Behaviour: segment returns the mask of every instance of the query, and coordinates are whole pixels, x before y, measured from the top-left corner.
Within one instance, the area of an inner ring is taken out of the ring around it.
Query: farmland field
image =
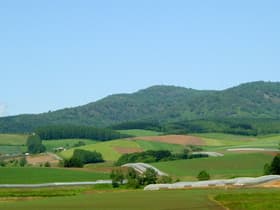
[[[86,144],[87,145],[97,143],[97,141],[84,139],[61,139],[59,140],[43,140],[43,144],[46,146],[47,150],[48,151],[52,151],[55,149],[53,148],[63,147],[67,149],[68,148],[75,147],[73,146],[79,142],[82,142]]]
[[[203,140],[199,137],[192,136],[186,135],[166,135],[162,136],[149,136],[137,137],[133,139],[142,140],[151,141],[167,143],[172,144],[177,144],[185,146],[186,145],[203,145],[205,144]]]
[[[114,161],[116,160],[124,153],[139,152],[149,150],[169,150],[172,152],[182,152],[183,148],[183,146],[182,145],[174,144],[170,144],[162,142],[158,142],[139,140],[130,140],[125,139],[121,140],[117,140],[104,142],[101,142],[80,147],[76,147],[60,153],[61,157],[68,158],[72,156],[74,149],[78,148],[87,150],[100,152],[102,154],[104,159],[108,161]]]
[[[27,135],[15,134],[0,134],[0,145],[25,145],[27,139]]]
[[[120,132],[122,134],[126,134],[134,136],[155,136],[162,135],[163,133],[155,131],[147,130],[135,129],[131,129],[129,130],[118,130],[118,132]]]
[[[0,145],[0,154],[21,154],[27,150],[28,149],[24,146],[16,145]]]
[[[142,150],[138,144],[136,142],[127,140],[113,140],[115,141],[111,141],[103,142],[95,144],[78,147],[77,148],[91,151],[95,151],[100,152],[105,160],[113,161],[118,159],[121,155],[121,150],[127,150],[127,153],[129,150],[134,151],[142,151]],[[66,158],[70,158],[72,155],[75,148],[65,151],[60,153],[62,157]]]
[[[58,182],[62,182],[85,181],[94,181],[100,179],[109,179],[109,174],[105,173],[101,173],[84,171],[69,169],[47,168],[34,168],[30,167],[22,168],[10,168],[0,168],[0,184],[34,184],[39,183]]]
[[[280,208],[280,190],[274,189],[276,190],[260,190],[244,192],[236,193],[231,193],[221,194],[215,197],[215,199],[225,206],[231,209],[232,210],[267,210],[265,209],[274,210],[279,210]]]
[[[273,157],[272,155],[258,153],[244,154],[234,154],[227,154],[222,157],[214,157],[204,158],[185,160],[180,160],[164,162],[152,163],[152,165],[156,167],[162,171],[174,176],[178,177],[183,180],[195,180],[198,173],[202,170],[207,170],[211,177],[211,179],[226,178],[238,177],[243,176],[252,176],[254,177],[263,175],[263,168],[265,163],[269,163]]]
[[[37,192],[45,195],[50,194],[50,198],[33,199],[35,200],[21,198],[21,200],[9,200],[6,198],[5,202],[0,200],[0,209],[19,210],[25,209],[32,210],[43,209],[62,210],[66,210],[70,209],[74,210],[87,209],[110,210],[183,210],[187,209],[210,210],[223,210],[225,209],[221,204],[231,209],[234,210],[249,210],[253,209],[266,210],[264,209],[278,210],[280,206],[279,197],[280,199],[280,191],[276,189],[230,189],[226,190],[220,189],[213,189],[209,190],[205,189],[181,190],[169,191],[153,191],[131,190],[103,190],[102,193],[98,193],[93,189],[87,193],[80,194],[78,189],[69,188],[68,192],[63,189],[57,189],[58,192],[57,197],[53,197],[56,191],[55,188],[52,193],[47,189]],[[20,192],[25,195],[32,194],[32,191]],[[71,196],[72,191],[75,196]],[[216,199],[222,204],[214,200]]]
[[[0,202],[0,209],[9,209],[14,210],[21,209],[35,210],[39,209],[66,210],[71,209],[75,210],[86,209],[111,210],[170,210],[187,209],[216,210],[223,209],[222,207],[208,199],[208,195],[209,191],[173,191],[172,193],[168,191],[148,192],[140,190],[128,191],[120,192],[93,193],[85,195],[80,195],[72,197],[64,197],[48,198],[44,199],[20,202]]]
[[[267,148],[273,148],[275,149],[279,147],[280,139],[280,135],[278,134],[263,136],[254,137],[248,136],[233,135],[229,134],[213,133],[206,133],[204,134],[191,134],[193,135],[202,138],[202,139],[205,143],[204,148],[208,150],[225,150],[229,148],[234,148],[239,147],[237,148],[246,147]]]
[[[177,153],[182,152],[184,147],[181,145],[176,144],[172,144],[160,142],[147,141],[139,140],[135,140],[136,143],[144,150],[169,150],[169,151]]]

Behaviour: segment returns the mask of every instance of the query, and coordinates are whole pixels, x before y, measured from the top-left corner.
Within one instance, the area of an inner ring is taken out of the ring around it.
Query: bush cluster
[[[128,163],[133,163],[140,162],[149,163],[153,162],[168,161],[182,159],[188,159],[197,158],[208,157],[208,155],[206,154],[191,154],[192,150],[190,148],[186,148],[182,153],[176,154],[172,154],[170,151],[166,150],[156,150],[158,151],[152,150],[145,151],[143,152],[126,154],[122,155],[116,162],[115,164],[118,166]]]
[[[163,183],[172,183],[172,178],[168,176],[158,176],[156,172],[156,171],[151,168],[147,168],[147,170],[142,174],[138,174],[134,169],[130,168],[128,168],[128,170],[124,172],[124,171],[119,169],[113,170],[112,171],[110,176],[112,180],[112,183],[113,187],[119,187],[119,186],[124,184],[124,180],[126,179],[127,180],[126,184],[128,188],[139,188],[150,184]]]
[[[64,167],[83,167],[85,163],[86,164],[91,163],[95,163],[104,162],[102,155],[102,154],[95,151],[90,151],[79,149],[75,149],[72,157],[69,159],[64,160]]]

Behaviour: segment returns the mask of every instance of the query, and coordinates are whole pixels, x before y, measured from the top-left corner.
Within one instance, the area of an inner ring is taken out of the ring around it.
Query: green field
[[[147,130],[135,129],[131,129],[129,130],[118,130],[119,133],[120,131],[120,133],[134,136],[138,137],[139,136],[156,136],[161,135],[164,133],[155,131]]]
[[[183,148],[183,146],[179,145],[164,143],[139,140],[128,140],[125,139],[121,140],[117,140],[104,142],[78,147],[79,149],[83,149],[91,151],[95,151],[100,152],[103,156],[104,159],[108,161],[115,161],[123,154],[119,152],[117,148],[126,148],[142,150],[169,150],[172,152],[182,152]],[[72,155],[75,148],[73,148],[66,151],[60,153],[61,156],[65,158],[70,158]]]
[[[58,140],[43,140],[43,143],[46,147],[48,152],[49,151],[53,151],[55,147],[56,148],[61,147],[67,148],[65,149],[71,148],[80,141],[86,144],[86,145],[93,144],[97,143],[97,141],[84,139],[62,139]]]
[[[21,198],[16,200],[5,198],[1,199],[1,190],[0,193],[0,209],[15,210],[20,210],[24,209],[33,210],[43,209],[62,210],[75,210],[86,209],[109,210],[188,210],[186,209],[195,210],[222,210],[227,209],[222,206],[228,207],[232,210],[267,210],[265,209],[278,210],[280,207],[280,191],[276,189],[210,189],[206,190],[206,189],[154,191],[132,190],[104,190],[100,191],[92,189],[87,191],[88,193],[79,194],[79,189],[69,188],[68,193],[65,189],[54,189],[51,191],[48,189],[38,190],[28,190],[22,191],[6,190],[5,194],[11,194],[14,198],[14,194],[18,194]],[[49,194],[50,198],[32,199],[32,191],[36,192],[43,195],[43,197]],[[30,195],[29,199],[24,199],[26,195]],[[80,192],[85,191],[82,188]],[[69,195],[73,192],[73,196]],[[55,198],[56,191],[58,192]],[[20,193],[24,196],[22,198]]]
[[[271,135],[265,136],[256,136],[258,137],[246,136],[236,135],[217,133],[207,133],[203,134],[191,134],[193,135],[202,138],[206,145],[202,147],[206,150],[212,150],[210,151],[221,150],[225,150],[231,148],[251,147],[260,148],[273,148],[275,149],[279,147],[280,139],[280,135],[278,134]]]
[[[26,146],[7,146],[9,145],[5,146],[3,145],[1,146],[0,144],[0,154],[13,154],[11,155],[15,154],[13,155],[21,154],[27,150]]]
[[[139,145],[134,141],[126,140],[113,140],[115,141],[111,141],[103,142],[95,144],[83,146],[77,148],[92,151],[96,151],[101,153],[104,159],[108,161],[113,161],[118,159],[121,155],[121,153],[117,151],[116,147],[117,148],[122,148],[141,149]],[[65,151],[60,153],[61,156],[65,158],[70,158],[72,155],[75,148]]]
[[[227,178],[239,177],[244,176],[252,176],[254,177],[263,175],[263,168],[265,163],[271,162],[273,156],[259,153],[242,154],[238,154],[227,154],[222,157],[213,157],[196,159],[184,160],[180,160],[164,162],[153,163],[152,165],[165,172],[173,176],[178,177],[183,180],[195,180],[198,173],[202,170],[206,170],[210,175],[212,179]]]
[[[182,152],[184,147],[182,145],[174,144],[165,143],[161,142],[147,141],[139,140],[135,140],[136,143],[144,150],[168,150],[175,153],[180,153]]]
[[[61,210],[70,210],[68,209],[77,210],[86,209],[109,210],[164,210],[197,209],[206,210],[204,209],[215,210],[223,209],[222,207],[208,199],[208,195],[209,191],[166,191],[148,192],[140,190],[134,191],[123,191],[125,192],[118,191],[86,194],[69,197],[62,197],[39,199],[30,201],[8,202],[0,202],[0,209],[19,210],[25,209],[32,210],[44,209]]]
[[[18,134],[0,134],[0,145],[24,145],[26,144],[27,136],[28,135]]]
[[[30,184],[41,183],[58,182],[62,182],[85,181],[94,181],[100,179],[109,179],[109,175],[106,173],[101,173],[84,171],[68,169],[50,168],[33,168],[29,167],[25,168],[12,168],[6,167],[8,168],[0,168],[0,184]]]
[[[237,193],[229,194],[230,193],[225,194],[221,194],[215,197],[215,199],[225,206],[232,210],[279,210],[280,208],[280,192],[279,188],[274,190],[260,190]]]

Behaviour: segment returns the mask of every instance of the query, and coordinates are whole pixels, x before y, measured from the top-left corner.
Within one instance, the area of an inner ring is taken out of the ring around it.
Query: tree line
[[[200,133],[208,133],[212,132],[233,134],[253,136],[271,134],[276,133],[280,133],[280,119],[269,119],[265,118],[261,119],[245,118],[218,118],[214,119],[187,120],[183,120],[165,123],[164,122],[148,121],[143,121],[127,122],[115,125],[110,128],[122,130],[131,129],[144,129],[149,130],[160,131],[167,134],[177,134]]]
[[[45,140],[62,139],[70,139],[74,138],[85,139],[90,139],[95,140],[104,141],[122,138],[130,137],[129,135],[123,134],[120,133],[111,129],[105,128],[97,128],[89,126],[85,126],[65,125],[51,125],[53,126],[49,126],[41,127],[35,130],[35,133],[40,136],[40,138]]]
[[[169,161],[181,159],[188,159],[199,158],[208,157],[208,155],[206,154],[192,154],[192,151],[187,148],[181,153],[176,154],[172,154],[169,150],[160,150],[154,151],[156,150],[150,150],[142,152],[126,154],[124,154],[116,161],[115,165],[119,166],[123,165],[127,163],[135,163],[140,162],[149,163],[154,162]]]

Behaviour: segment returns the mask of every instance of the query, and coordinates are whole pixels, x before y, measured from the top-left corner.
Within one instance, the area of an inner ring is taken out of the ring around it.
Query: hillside
[[[235,87],[220,91],[197,90],[172,86],[154,86],[137,92],[132,94],[122,94],[112,95],[96,102],[90,103],[86,105],[72,108],[68,108],[51,112],[33,115],[23,115],[4,117],[0,118],[0,132],[28,132],[39,126],[54,124],[64,124],[87,125],[100,127],[104,127],[123,122],[130,121],[139,121],[152,120],[166,122],[183,120],[206,119],[229,118],[267,118],[276,119],[280,118],[280,82],[253,82],[240,85]]]

